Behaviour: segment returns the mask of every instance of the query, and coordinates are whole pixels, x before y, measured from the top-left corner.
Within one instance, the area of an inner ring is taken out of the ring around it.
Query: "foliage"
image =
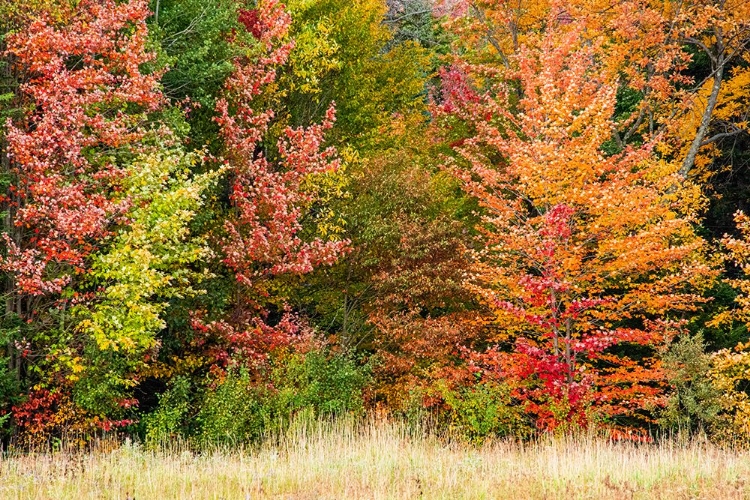
[[[746,391],[750,362],[750,355],[747,350],[747,344],[740,343],[733,349],[723,349],[715,353],[712,359],[710,375],[714,387],[721,395],[720,401],[721,412],[717,420],[716,431],[718,436],[728,441],[746,441],[750,433],[750,398]]]
[[[523,413],[523,409],[513,397],[511,387],[501,382],[486,382],[478,381],[474,384],[456,386],[452,387],[444,379],[429,388],[415,390],[412,394],[412,400],[416,407],[408,410],[418,415],[434,416],[431,424],[438,431],[474,443],[480,444],[488,439],[496,438],[515,437],[524,438],[532,434],[533,427]]]
[[[750,434],[750,397],[747,392],[747,382],[750,378],[750,354],[747,349],[747,342],[740,342],[732,349],[724,348],[713,354],[710,374],[713,384],[721,394],[721,410],[718,432],[724,439],[746,439]],[[737,307],[719,314],[714,318],[713,323],[724,328],[736,320],[748,325],[750,321],[750,317],[748,313],[750,284],[747,279],[750,268],[750,245],[747,240],[750,233],[750,219],[742,212],[736,212],[735,219],[740,233],[737,238],[725,235],[723,243],[727,251],[727,256],[742,272],[738,278],[727,281],[739,292],[735,299]]]
[[[21,89],[34,106],[20,123],[9,123],[7,133],[8,151],[15,180],[5,201],[12,214],[15,230],[4,238],[9,252],[2,264],[4,270],[14,274],[15,283],[24,295],[35,296],[58,293],[71,281],[73,274],[84,267],[86,258],[107,233],[109,222],[127,210],[127,201],[113,199],[110,194],[122,176],[121,165],[117,164],[116,150],[139,139],[144,131],[139,126],[145,118],[144,113],[157,107],[161,101],[157,75],[141,74],[139,66],[152,59],[145,46],[147,33],[145,23],[148,11],[144,2],[136,1],[121,4],[93,1],[81,2],[66,24],[57,27],[52,19],[43,17],[33,22],[23,31],[9,36],[7,52],[16,57],[16,64],[29,74],[29,81]],[[98,156],[93,152],[106,150],[112,151]]]
[[[8,342],[9,363],[19,381],[24,371],[37,381],[26,402],[19,403],[16,420],[24,428],[23,411],[43,394],[53,395],[58,406],[56,423],[86,420],[85,411],[79,414],[69,395],[70,381],[57,371],[60,365],[75,369],[77,357],[70,306],[89,298],[74,291],[89,268],[90,257],[104,246],[116,223],[128,214],[130,199],[120,196],[129,158],[148,133],[147,114],[164,104],[158,85],[160,74],[140,71],[154,56],[146,47],[148,8],[142,0],[120,3],[93,0],[71,5],[56,5],[43,9],[7,37],[5,55],[23,83],[18,89],[18,101],[24,107],[23,117],[6,122],[3,162],[11,180],[2,198],[5,211],[5,250],[1,265],[7,282],[6,312],[23,321],[16,337]]]
[[[306,353],[298,353],[282,359],[272,370],[270,380],[276,390],[269,405],[278,412],[279,417],[287,421],[297,413],[304,411],[312,411],[314,415],[327,416],[334,416],[347,414],[361,416],[364,412],[363,391],[369,379],[368,366],[362,367],[358,366],[355,361],[340,353],[331,353],[317,348]]]
[[[654,352],[679,331],[679,324],[668,321],[670,311],[692,311],[703,300],[697,292],[717,275],[703,255],[707,244],[692,231],[696,213],[682,211],[681,195],[691,189],[676,180],[674,166],[654,156],[651,142],[607,156],[599,148],[612,134],[616,87],[595,57],[599,44],[583,41],[583,27],[572,22],[564,28],[549,28],[545,34],[526,39],[527,44],[511,57],[521,97],[517,103],[518,113],[508,111],[515,92],[500,82],[483,94],[476,91],[460,65],[444,70],[442,92],[434,112],[449,126],[452,119],[467,122],[470,136],[453,143],[459,158],[454,168],[469,194],[477,197],[485,212],[481,229],[485,238],[484,248],[475,254],[473,289],[494,312],[499,331],[496,342],[512,342],[516,349],[511,355],[494,348],[475,358],[499,376],[510,378],[540,427],[550,429],[573,422],[586,426],[590,407],[617,421],[646,416],[641,411],[660,404],[662,372]]]
[[[705,346],[701,333],[694,336],[683,336],[673,344],[663,358],[664,366],[667,376],[667,380],[672,389],[665,407],[661,413],[659,421],[661,426],[673,431],[691,433],[699,430],[710,431],[716,422],[721,407],[720,402],[721,394],[710,377],[712,362],[711,356],[705,352]]]
[[[295,125],[305,125],[321,120],[330,102],[337,103],[338,124],[332,131],[332,138],[356,146],[358,151],[366,156],[371,144],[391,121],[394,114],[410,116],[423,114],[424,107],[425,80],[431,65],[429,52],[412,42],[393,43],[393,34],[383,22],[387,10],[383,0],[293,0],[288,3],[292,21],[290,33],[297,43],[290,54],[289,64],[279,80],[291,123]]]
[[[605,426],[616,436],[645,439],[657,420],[664,429],[700,430],[720,439],[743,439],[749,434],[748,363],[750,220],[746,217],[750,22],[748,2],[625,0],[613,4],[597,0],[289,0],[286,6],[275,0],[6,0],[0,3],[0,280],[5,308],[0,321],[0,430],[3,438],[31,445],[74,432],[89,440],[99,430],[138,435],[154,446],[179,437],[196,444],[251,442],[314,416],[427,413],[442,429],[472,440]]]
[[[289,16],[276,1],[268,1],[260,5],[253,19],[258,35],[257,58],[242,57],[235,60],[235,71],[225,84],[224,95],[217,103],[217,120],[225,147],[225,155],[231,179],[231,212],[223,223],[225,235],[219,243],[224,264],[229,268],[236,281],[237,292],[233,298],[232,309],[224,318],[206,323],[198,313],[192,325],[200,332],[220,339],[214,346],[215,367],[220,368],[243,363],[250,368],[261,365],[267,353],[294,342],[295,337],[306,332],[305,323],[285,308],[284,297],[272,297],[273,278],[280,275],[303,275],[322,265],[330,265],[346,250],[348,241],[315,237],[306,241],[301,220],[318,196],[315,189],[307,189],[306,181],[312,177],[336,171],[340,164],[335,147],[323,147],[324,133],[333,126],[334,108],[330,107],[322,124],[296,128],[286,127],[276,143],[278,160],[273,163],[260,146],[274,115],[272,110],[256,111],[257,99],[276,78],[276,66],[286,63],[292,44],[285,41],[290,21]],[[269,304],[274,298],[281,301],[276,304],[283,312],[276,325],[268,325]]]
[[[722,242],[727,251],[726,257],[743,273],[738,279],[731,279],[727,282],[736,289],[738,294],[735,298],[736,308],[716,316],[713,320],[714,325],[724,326],[735,320],[750,325],[750,281],[746,278],[750,277],[750,218],[741,211],[737,211],[734,219],[740,234],[736,237],[725,235]]]
[[[186,377],[176,376],[171,381],[171,385],[168,390],[159,396],[159,404],[156,410],[146,416],[141,424],[145,430],[145,440],[148,445],[164,445],[174,439],[187,434],[186,422],[189,414],[190,406],[190,395],[191,383]]]
[[[205,398],[196,417],[199,427],[198,440],[204,443],[240,443],[254,441],[266,434],[284,430],[297,419],[351,415],[360,416],[364,411],[362,391],[367,381],[367,371],[342,355],[330,354],[320,350],[312,350],[306,353],[278,359],[270,373],[268,386],[257,385],[245,369],[228,372],[226,377],[213,389],[206,392]]]
[[[161,343],[160,334],[167,325],[165,319],[170,301],[201,294],[201,283],[211,276],[207,269],[199,267],[211,254],[204,238],[190,235],[190,223],[203,205],[203,194],[216,178],[216,173],[190,177],[190,168],[197,160],[196,155],[185,155],[182,151],[165,149],[144,157],[130,164],[123,186],[123,195],[134,207],[127,213],[127,223],[113,238],[105,252],[94,255],[87,280],[90,287],[97,290],[96,299],[74,307],[73,312],[83,348],[81,357],[68,360],[69,379],[76,382],[79,403],[86,408],[106,413],[107,406],[128,401],[128,390],[137,384],[139,373],[156,359]]]
[[[261,388],[256,387],[248,374],[247,370],[243,369],[236,373],[231,370],[221,383],[206,393],[205,398],[201,403],[199,413],[194,417],[200,430],[198,436],[199,441],[206,444],[237,444],[257,440],[262,434],[266,418],[266,412],[261,403]]]
[[[240,3],[233,0],[222,0],[209,3],[204,0],[160,0],[150,2],[155,14],[150,18],[150,35],[159,54],[157,63],[167,68],[161,80],[166,96],[176,102],[182,102],[187,112],[186,117],[190,126],[189,145],[196,149],[208,146],[213,153],[219,150],[218,129],[214,121],[216,104],[225,81],[234,70],[233,59],[242,53],[242,43],[252,38],[239,23]]]

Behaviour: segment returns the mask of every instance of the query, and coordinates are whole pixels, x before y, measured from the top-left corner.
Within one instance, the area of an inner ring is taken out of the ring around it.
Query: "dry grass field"
[[[429,437],[413,438],[403,427],[390,423],[373,423],[361,426],[333,424],[296,428],[282,438],[253,450],[197,453],[184,450],[150,451],[129,443],[113,450],[83,453],[6,454],[0,463],[0,499],[76,499],[158,500],[177,499],[464,499],[709,499],[716,500],[750,498],[750,453],[724,450],[705,443],[646,445],[627,444],[586,437],[541,441],[529,444],[497,442],[478,448]]]

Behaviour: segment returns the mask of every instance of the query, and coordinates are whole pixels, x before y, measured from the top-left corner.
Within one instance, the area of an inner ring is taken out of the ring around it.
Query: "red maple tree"
[[[274,116],[273,109],[257,110],[258,98],[276,78],[276,69],[286,62],[293,43],[286,40],[291,20],[283,6],[274,0],[260,3],[253,12],[251,29],[257,40],[256,50],[261,53],[255,57],[242,57],[235,60],[235,70],[225,83],[224,97],[217,102],[217,120],[224,143],[226,164],[231,180],[231,213],[224,224],[226,234],[220,243],[223,260],[235,276],[237,284],[232,308],[223,319],[206,323],[197,315],[193,324],[199,331],[215,336],[211,357],[221,366],[236,362],[262,362],[270,351],[280,346],[287,345],[308,329],[303,321],[283,306],[282,316],[275,326],[267,323],[270,280],[276,275],[304,275],[320,265],[331,265],[348,246],[348,241],[327,241],[320,238],[303,239],[303,218],[316,196],[315,189],[306,189],[305,182],[313,176],[335,171],[340,164],[335,147],[323,147],[325,132],[332,127],[335,117],[334,106],[330,107],[323,123],[307,127],[285,128],[276,143],[276,161],[271,161],[263,152],[263,144]],[[250,16],[243,12],[242,21]]]
[[[83,0],[75,5],[56,5],[53,12],[42,11],[18,31],[7,36],[7,55],[23,78],[19,93],[25,113],[21,119],[7,121],[5,134],[11,183],[2,200],[9,217],[4,238],[6,247],[0,266],[10,279],[5,312],[23,319],[22,339],[11,339],[7,349],[11,365],[20,379],[25,365],[37,368],[28,378],[41,377],[41,381],[13,411],[16,424],[29,433],[47,431],[71,422],[68,413],[73,412],[70,393],[72,383],[60,368],[82,345],[64,319],[67,306],[82,299],[74,290],[77,281],[88,269],[90,256],[104,246],[115,224],[123,221],[130,202],[119,190],[129,159],[143,144],[147,114],[163,104],[158,73],[147,73],[143,69],[155,56],[147,50],[147,19],[150,14],[147,1]],[[85,420],[84,413],[77,420]]]
[[[13,182],[4,200],[10,212],[13,226],[5,236],[7,254],[2,261],[2,269],[14,275],[18,294],[34,296],[59,293],[71,280],[72,276],[86,267],[86,259],[106,235],[114,220],[128,208],[128,202],[117,195],[117,184],[124,172],[118,160],[118,152],[142,138],[145,113],[156,109],[163,101],[158,85],[159,75],[144,73],[140,68],[154,57],[146,50],[147,35],[146,18],[150,15],[147,2],[140,0],[119,3],[112,0],[85,0],[56,21],[43,13],[26,28],[8,37],[7,50],[27,79],[21,90],[29,110],[22,121],[8,121],[6,134]]]

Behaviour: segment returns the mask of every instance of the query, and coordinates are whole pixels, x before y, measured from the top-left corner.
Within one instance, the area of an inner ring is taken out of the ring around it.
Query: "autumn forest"
[[[519,439],[593,429],[618,439],[641,442],[679,433],[701,433],[715,442],[750,442],[750,39],[750,2],[743,0],[129,0],[0,0],[0,275],[4,308],[0,320],[0,442],[25,447],[73,436],[83,442],[105,433],[150,444],[179,439],[196,446],[252,443],[300,418],[387,418],[436,429],[472,443],[505,436]]]

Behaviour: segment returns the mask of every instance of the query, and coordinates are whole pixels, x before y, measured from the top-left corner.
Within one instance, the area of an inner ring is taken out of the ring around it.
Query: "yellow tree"
[[[750,437],[750,398],[744,389],[750,378],[750,342],[739,343],[734,349],[722,349],[712,355],[711,381],[721,394],[722,411],[715,431],[727,438],[739,437],[743,439]],[[739,292],[735,300],[737,308],[725,311],[714,318],[712,325],[722,327],[736,320],[750,326],[750,252],[750,217],[739,210],[734,216],[740,234],[735,237],[726,235],[723,240],[728,259],[743,273],[739,278],[727,280]]]

